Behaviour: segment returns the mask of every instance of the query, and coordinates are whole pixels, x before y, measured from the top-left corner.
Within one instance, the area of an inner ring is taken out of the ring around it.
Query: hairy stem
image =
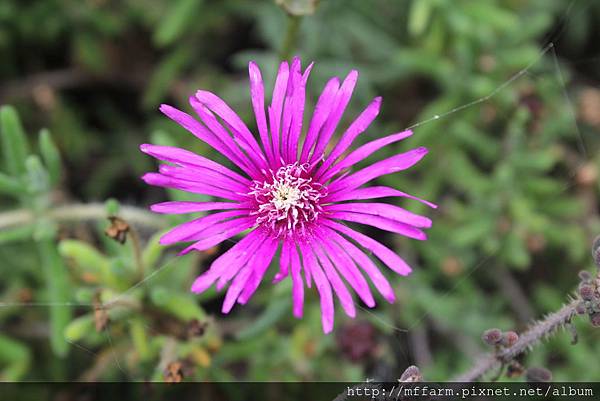
[[[45,216],[49,219],[62,222],[103,219],[107,217],[106,206],[101,203],[91,203],[89,204],[74,204],[57,207],[49,210]],[[129,206],[121,206],[120,211],[120,215],[129,222],[155,229],[161,229],[165,227],[165,222],[152,213],[140,208]],[[20,209],[12,211],[0,213],[0,231],[11,227],[27,225],[35,221],[36,217],[31,211],[24,209]]]
[[[580,301],[578,298],[570,302],[557,311],[549,315],[544,319],[535,323],[526,331],[519,336],[519,339],[513,346],[502,349],[497,352],[484,355],[477,359],[473,367],[463,374],[450,380],[456,382],[471,382],[476,380],[483,376],[490,371],[497,369],[504,364],[509,362],[519,355],[533,348],[543,339],[550,336],[556,332],[558,328],[563,327],[576,315],[576,307]]]

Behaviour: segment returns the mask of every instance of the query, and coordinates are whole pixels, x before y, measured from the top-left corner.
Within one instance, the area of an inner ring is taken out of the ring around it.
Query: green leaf
[[[14,178],[0,172],[0,193],[8,195],[20,197],[23,193],[25,188],[20,181]]]
[[[180,72],[188,63],[191,58],[191,53],[187,47],[178,47],[165,57],[161,63],[157,67],[154,71],[146,88],[143,99],[144,107],[153,108],[161,101],[174,80]]]
[[[36,225],[31,224],[9,228],[5,228],[0,231],[0,244],[4,244],[14,242],[22,241],[26,240],[30,240],[32,238]]]
[[[236,337],[240,340],[245,340],[249,338],[256,337],[275,325],[281,318],[287,315],[291,308],[291,298],[287,297],[276,302],[271,302],[263,314],[251,324],[239,332],[238,332]]]
[[[71,320],[71,307],[67,304],[71,291],[68,278],[68,272],[61,259],[53,238],[43,238],[37,241],[44,276],[47,287],[48,301],[53,304],[50,307],[50,337],[51,347],[56,356],[65,357],[68,351],[69,345],[64,336],[65,329]]]
[[[413,1],[410,10],[408,21],[408,32],[413,36],[420,36],[425,30],[429,21],[432,9],[431,4],[428,0],[416,0],[418,1]]]
[[[39,137],[39,149],[50,177],[50,181],[52,185],[56,185],[60,180],[62,165],[59,151],[52,139],[50,132],[46,129],[41,129]]]
[[[22,343],[0,334],[0,359],[3,363],[4,367],[0,374],[1,381],[16,381],[22,379],[29,367],[31,359],[31,353],[27,347]]]
[[[94,315],[88,314],[78,317],[70,322],[65,328],[64,332],[64,336],[67,341],[74,342],[79,341],[88,335],[95,332],[95,324]]]
[[[2,151],[4,161],[8,172],[15,175],[25,172],[25,160],[29,152],[26,136],[18,115],[15,109],[11,106],[4,106],[0,108],[0,124]]]
[[[171,44],[179,38],[194,19],[197,14],[196,9],[202,3],[198,0],[180,0],[175,4],[170,5],[168,14],[164,17],[154,33],[154,42],[159,46],[163,47]]]
[[[27,175],[27,189],[32,194],[40,194],[46,192],[50,189],[50,175],[37,155],[31,155],[26,158],[25,164]]]
[[[197,303],[195,298],[189,295],[177,294],[165,288],[155,288],[151,293],[151,300],[156,306],[174,315],[183,321],[187,321],[193,319],[197,319],[201,321],[206,318],[206,313]]]

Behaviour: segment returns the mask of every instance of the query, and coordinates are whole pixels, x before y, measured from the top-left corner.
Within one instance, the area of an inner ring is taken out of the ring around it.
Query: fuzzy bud
[[[594,239],[592,247],[592,255],[595,262],[598,267],[600,267],[600,236],[598,236]]]
[[[419,368],[415,365],[411,365],[403,372],[399,380],[401,382],[419,382],[423,380],[423,378]]]
[[[587,311],[587,310],[584,303],[582,302],[580,302],[576,307],[575,309],[577,314],[582,315],[586,313]]]
[[[518,341],[519,337],[517,333],[513,331],[508,331],[504,333],[503,333],[501,342],[503,346],[507,347],[511,347],[512,346]]]
[[[592,286],[588,284],[581,284],[579,287],[579,293],[582,299],[587,300],[591,300],[594,296],[594,291],[595,293],[593,286]]]
[[[499,329],[495,328],[494,328],[487,330],[483,333],[482,338],[483,342],[490,346],[497,345],[502,339],[502,333]]]
[[[592,277],[592,276],[588,271],[584,270],[583,270],[578,273],[578,276],[582,282],[586,282],[587,283],[591,281]]]
[[[591,323],[594,327],[600,327],[600,313],[594,313],[590,315],[590,319]]]
[[[550,382],[552,379],[552,373],[548,369],[540,367],[533,367],[528,369],[527,368],[526,377],[528,382]]]

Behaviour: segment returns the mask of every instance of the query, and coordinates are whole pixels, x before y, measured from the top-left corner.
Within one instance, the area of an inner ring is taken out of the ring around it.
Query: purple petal
[[[339,78],[335,77],[327,82],[316,104],[313,114],[305,139],[302,149],[300,160],[302,164],[306,163],[309,159],[309,155],[317,140],[319,132],[327,120],[335,104],[335,97],[339,89]]]
[[[210,226],[235,217],[248,215],[248,211],[244,210],[235,210],[216,213],[206,216],[204,216],[182,224],[174,228],[162,236],[160,240],[160,244],[167,245],[181,241],[185,241],[203,231],[207,230]]]
[[[284,240],[282,246],[280,257],[280,270],[276,274],[273,279],[272,283],[277,283],[284,279],[284,278],[288,276],[289,271],[290,257],[290,248],[291,244],[288,240]]]
[[[268,112],[274,160],[275,165],[270,166],[275,170],[279,165],[281,157],[280,142],[280,131],[281,117],[286,90],[288,85],[289,71],[289,67],[288,63],[284,61],[280,65],[276,80],[274,87],[272,99]]]
[[[199,122],[189,115],[169,105],[164,104],[159,107],[161,112],[186,129],[198,138],[228,158],[247,174],[254,178],[260,176],[254,168],[250,168],[248,164],[241,162],[236,153],[236,152],[226,146],[211,132]]]
[[[269,136],[265,111],[264,104],[264,86],[261,72],[258,66],[254,61],[249,61],[249,73],[250,85],[251,99],[261,140],[269,165],[273,165],[273,152]]]
[[[323,174],[319,179],[321,182],[325,182],[341,171],[352,166],[368,157],[370,155],[381,148],[390,144],[404,139],[412,135],[412,131],[405,131],[403,132],[391,135],[372,141],[360,147],[341,160],[341,161]]]
[[[222,313],[227,314],[229,313],[236,302],[238,297],[243,290],[252,272],[252,270],[247,263],[240,271],[234,279],[226,294],[222,307]]]
[[[332,183],[328,186],[328,190],[332,193],[342,190],[352,190],[369,181],[378,177],[410,168],[424,157],[427,153],[427,149],[423,147],[419,147],[408,152],[396,155],[382,161],[377,162],[344,178],[338,180]]]
[[[243,238],[231,248],[216,259],[207,271],[196,279],[191,290],[196,293],[200,293],[204,291],[212,285],[216,279],[218,279],[226,272],[231,274],[232,278],[246,262],[241,262],[244,255],[250,255],[254,245],[258,246],[262,242],[258,241],[262,238],[260,231],[255,230]]]
[[[302,78],[301,75],[301,67],[299,58],[295,57],[292,63],[290,73],[291,79],[288,80],[288,86],[286,92],[286,97],[284,102],[282,128],[281,135],[281,150],[282,158],[285,164],[289,164],[290,160],[289,149],[290,133],[292,122],[294,115],[299,110],[303,110],[303,104],[301,109],[297,103],[298,94],[301,89],[300,87]]]
[[[333,134],[350,100],[358,78],[358,73],[356,70],[352,70],[348,75],[342,84],[336,96],[335,105],[324,126],[320,134],[314,151],[309,161],[311,162],[322,159],[323,153]]]
[[[207,106],[200,102],[197,98],[192,96],[188,99],[190,104],[203,122],[213,134],[215,138],[223,144],[221,145],[228,149],[233,156],[233,160],[240,164],[246,166],[248,170],[252,171],[253,177],[257,177],[258,172],[263,166],[259,163],[257,159],[252,156],[255,151],[238,136],[233,131],[233,139],[230,133],[217,119]],[[242,153],[243,149],[247,154]]]
[[[401,275],[408,275],[412,270],[410,266],[395,253],[387,247],[367,236],[351,229],[339,223],[324,219],[323,223],[328,226],[346,235],[354,240],[366,249],[372,252],[392,270]]]
[[[344,133],[323,164],[319,168],[314,177],[318,179],[350,146],[356,137],[366,130],[379,113],[382,99],[381,97],[376,97],[358,117],[354,121]]]
[[[427,238],[426,234],[421,230],[409,225],[405,224],[383,217],[359,213],[349,212],[333,212],[327,218],[349,221],[372,226],[384,230],[400,234],[413,239],[422,240],[426,240]]]
[[[159,171],[162,175],[195,183],[207,185],[228,191],[238,193],[248,193],[249,186],[238,182],[212,170],[190,167],[180,167],[164,164],[159,166]]]
[[[241,203],[221,202],[202,202],[180,201],[169,201],[151,205],[150,208],[153,212],[165,214],[181,214],[215,210],[236,209],[241,209],[242,207]]]
[[[219,279],[216,288],[220,291],[237,273],[239,269],[234,269],[233,266],[229,267],[228,264],[236,264],[241,261],[247,262],[268,238],[261,230],[254,230],[236,244],[229,250],[233,250],[233,254],[230,258],[220,261],[217,267],[220,268],[223,264],[225,270]],[[237,245],[244,244],[241,246]]]
[[[374,187],[358,188],[351,191],[341,191],[331,195],[326,196],[323,200],[324,203],[336,202],[350,200],[359,200],[380,198],[387,197],[404,197],[418,201],[432,208],[437,208],[437,205],[430,202],[392,188],[383,186],[372,186]]]
[[[278,240],[267,240],[265,244],[257,251],[250,267],[252,271],[251,275],[244,289],[238,299],[238,303],[245,304],[255,292],[263,278],[265,273],[269,266],[278,247]]]
[[[331,285],[341,304],[343,309],[349,317],[353,318],[356,316],[356,312],[353,299],[348,290],[331,263],[329,259],[322,250],[319,244],[312,243],[312,248],[317,256],[318,260],[324,271],[327,279]]]
[[[389,303],[393,303],[395,300],[395,296],[392,288],[387,280],[368,256],[355,245],[330,228],[324,226],[323,230],[326,234],[328,238],[330,238],[356,262],[365,272],[369,277],[377,289]]]
[[[213,226],[199,234],[199,237],[194,236],[191,240],[198,240],[197,242],[180,252],[180,255],[186,254],[192,250],[203,251],[215,246],[228,239],[254,226],[256,222],[255,218],[251,217],[247,218],[242,218],[213,225]]]
[[[175,147],[146,144],[142,144],[140,147],[141,151],[154,157],[160,160],[170,162],[183,166],[204,168],[216,171],[238,182],[246,185],[250,185],[251,181],[244,177],[218,163],[189,151]]]
[[[301,78],[298,90],[294,96],[295,102],[291,128],[289,136],[290,139],[288,145],[288,156],[291,163],[298,161],[299,154],[298,150],[299,146],[300,138],[302,131],[306,93],[306,84],[314,63],[311,63],[306,69]]]
[[[249,199],[248,195],[233,192],[214,187],[210,185],[176,178],[157,173],[147,173],[141,177],[147,184],[163,187],[171,188],[188,192],[218,197],[230,200],[243,202]]]
[[[291,269],[292,273],[292,281],[293,289],[292,287],[293,305],[293,313],[296,318],[301,318],[303,314],[304,290],[304,285],[302,281],[301,272],[301,265],[299,255],[295,244],[292,244],[290,248]]]
[[[359,270],[354,262],[342,248],[325,234],[324,230],[319,230],[318,236],[326,253],[335,267],[351,286],[367,306],[374,307],[375,303],[368,284],[366,280]]]
[[[410,212],[400,207],[383,203],[342,203],[340,204],[326,205],[323,210],[330,211],[340,211],[353,212],[378,216],[397,221],[402,223],[421,228],[430,228],[432,223],[429,218]]]
[[[210,92],[202,90],[196,91],[196,99],[221,118],[233,131],[234,137],[239,137],[241,142],[245,142],[253,151],[253,153],[248,155],[255,161],[258,162],[261,167],[266,167],[266,160],[264,155],[258,144],[249,130],[240,118],[224,101],[214,94]]]
[[[305,271],[310,271],[316,286],[319,293],[322,312],[322,324],[324,333],[327,334],[333,330],[334,320],[334,308],[331,285],[323,273],[317,262],[312,250],[307,244],[299,243],[304,263]]]

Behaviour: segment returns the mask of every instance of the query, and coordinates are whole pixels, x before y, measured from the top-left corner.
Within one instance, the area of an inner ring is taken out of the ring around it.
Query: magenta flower
[[[379,242],[347,226],[344,222],[364,224],[419,240],[427,239],[422,229],[432,226],[430,219],[386,203],[356,201],[390,197],[404,197],[418,200],[432,207],[436,206],[393,188],[382,186],[361,187],[380,176],[410,168],[426,155],[427,150],[422,147],[384,159],[355,172],[349,171],[353,166],[381,148],[410,136],[410,130],[371,141],[351,152],[347,152],[353,142],[377,116],[381,103],[381,97],[376,97],[335,142],[332,138],[356,84],[358,73],[352,70],[341,84],[337,77],[330,79],[319,98],[305,135],[302,134],[306,85],[313,63],[302,72],[299,58],[295,58],[290,67],[286,61],[281,63],[275,84],[271,104],[265,114],[263,81],[258,67],[253,61],[249,63],[250,91],[260,139],[260,143],[233,110],[215,94],[201,90],[190,98],[190,103],[200,120],[170,106],[162,105],[159,110],[230,160],[237,168],[237,172],[211,160],[180,148],[143,144],[141,151],[170,164],[161,165],[158,173],[148,173],[143,176],[145,183],[225,199],[217,202],[166,202],[153,205],[151,209],[158,213],[183,213],[219,211],[185,223],[171,230],[161,238],[161,243],[194,242],[181,253],[205,250],[246,231],[243,238],[213,262],[209,269],[195,280],[191,291],[201,293],[214,284],[219,291],[230,282],[222,308],[222,313],[228,313],[236,302],[244,305],[257,289],[277,251],[281,246],[279,268],[273,281],[278,282],[291,275],[293,290],[293,313],[297,318],[303,315],[304,281],[309,289],[313,281],[320,296],[323,330],[327,333],[333,329],[335,293],[347,315],[355,317],[354,301],[345,283],[353,289],[367,306],[373,307],[375,302],[364,273],[390,304],[395,298],[392,288],[369,255],[373,255],[397,274],[409,275],[411,267],[394,252]]]

